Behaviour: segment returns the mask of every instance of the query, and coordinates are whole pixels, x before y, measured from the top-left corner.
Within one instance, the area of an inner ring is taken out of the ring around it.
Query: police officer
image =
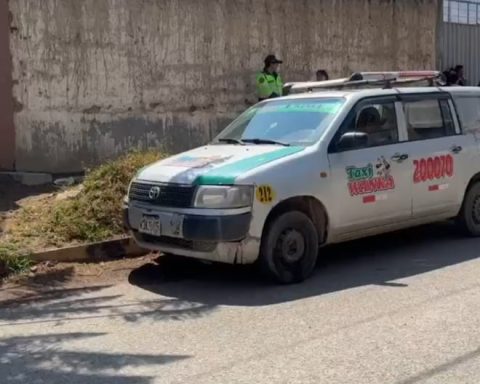
[[[257,74],[256,79],[256,84],[259,102],[260,101],[271,98],[282,96],[283,88],[283,83],[278,71],[279,64],[282,64],[282,61],[276,58],[275,55],[268,55],[264,60],[265,65],[263,71]]]

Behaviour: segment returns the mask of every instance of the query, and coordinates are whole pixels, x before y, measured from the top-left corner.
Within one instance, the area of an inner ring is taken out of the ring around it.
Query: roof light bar
[[[363,86],[374,86],[388,88],[396,84],[400,86],[422,81],[427,81],[430,86],[434,86],[436,80],[438,85],[443,85],[438,83],[442,76],[441,71],[427,70],[420,70],[418,71],[395,71],[373,72],[361,72],[352,74],[349,78],[345,78],[316,82],[298,82],[285,84],[284,90],[285,94],[292,93],[312,92],[314,90],[321,90],[349,88],[360,88]]]

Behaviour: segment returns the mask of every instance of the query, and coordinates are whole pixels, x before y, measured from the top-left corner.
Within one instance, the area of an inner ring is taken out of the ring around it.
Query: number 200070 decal
[[[415,167],[413,179],[414,179],[414,183],[419,183],[432,180],[445,178],[446,177],[452,177],[454,173],[454,158],[450,155],[443,155],[440,156],[425,158],[418,160],[414,160],[414,167]]]

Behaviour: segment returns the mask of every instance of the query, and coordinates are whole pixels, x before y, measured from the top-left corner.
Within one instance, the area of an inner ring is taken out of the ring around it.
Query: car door
[[[371,98],[362,100],[351,111],[330,144],[328,157],[332,179],[331,188],[332,199],[331,214],[331,223],[339,235],[409,219],[412,213],[411,178],[407,150],[408,143],[404,143],[404,131],[399,130],[398,115],[401,110],[401,104],[396,97]],[[369,141],[346,149],[339,147],[340,140],[347,132],[356,135],[356,131],[366,133]],[[365,117],[366,111],[371,115]]]
[[[412,167],[411,171],[413,204],[413,216],[416,218],[433,215],[456,215],[461,205],[468,177],[465,173],[469,168],[469,152],[471,148],[468,137],[461,134],[458,122],[449,94],[445,93],[432,94],[402,95],[401,98],[404,112]]]

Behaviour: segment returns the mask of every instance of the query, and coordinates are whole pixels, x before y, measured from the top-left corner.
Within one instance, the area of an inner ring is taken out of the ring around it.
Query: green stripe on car
[[[208,171],[204,174],[199,176],[195,179],[194,184],[199,185],[230,185],[234,184],[236,178],[240,175],[253,169],[268,163],[279,159],[302,151],[305,147],[286,147],[278,150],[254,156],[229,164]]]

